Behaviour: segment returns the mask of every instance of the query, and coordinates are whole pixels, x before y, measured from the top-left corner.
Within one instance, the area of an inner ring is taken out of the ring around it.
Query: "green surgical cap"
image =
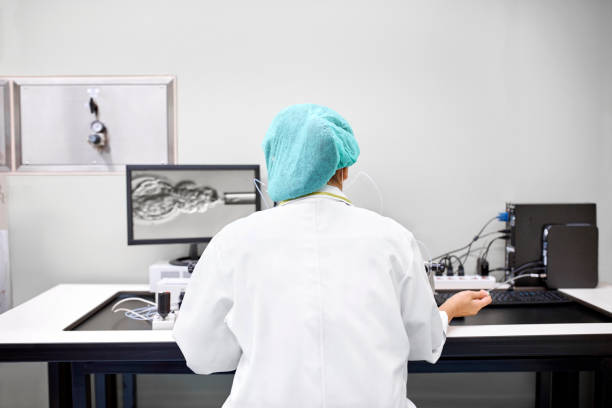
[[[329,108],[313,104],[300,104],[291,106],[281,111],[273,120],[267,132],[262,145],[264,151],[268,173],[268,194],[276,202],[303,196],[318,190],[328,182],[337,170],[355,164],[360,152],[359,147],[348,122],[336,112]]]

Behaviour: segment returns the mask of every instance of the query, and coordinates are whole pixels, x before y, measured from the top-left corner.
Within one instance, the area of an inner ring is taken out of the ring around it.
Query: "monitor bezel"
[[[127,245],[135,245],[176,244],[205,243],[209,242],[214,237],[182,238],[158,239],[134,239],[132,212],[131,187],[131,179],[133,171],[151,170],[151,171],[160,170],[168,171],[179,170],[253,170],[256,179],[260,179],[260,166],[256,164],[224,165],[178,165],[174,164],[162,165],[147,165],[140,164],[136,165],[127,165],[125,170],[126,178],[127,225]],[[261,211],[261,198],[257,191],[255,185],[252,186],[256,195],[255,206],[255,211]]]

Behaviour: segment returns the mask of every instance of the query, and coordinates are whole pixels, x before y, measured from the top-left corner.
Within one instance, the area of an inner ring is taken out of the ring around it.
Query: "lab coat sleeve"
[[[416,241],[410,234],[408,264],[399,287],[402,318],[410,344],[409,360],[424,360],[434,364],[440,357],[446,338],[446,332],[448,325],[448,318],[445,313],[438,310],[424,267],[424,263]]]
[[[233,288],[231,271],[222,257],[214,238],[204,252],[194,270],[185,294],[178,317],[173,330],[173,336],[185,358],[187,366],[197,374],[208,374],[235,370],[241,355],[241,349],[235,337],[227,325],[225,321],[233,305]]]

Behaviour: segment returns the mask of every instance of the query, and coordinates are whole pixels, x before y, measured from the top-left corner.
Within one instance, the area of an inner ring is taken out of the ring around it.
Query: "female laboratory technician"
[[[193,272],[173,333],[189,367],[196,373],[203,374],[236,370],[231,392],[223,407],[228,408],[401,408],[415,406],[406,398],[407,360],[423,360],[435,363],[441,354],[449,321],[454,317],[475,314],[492,300],[485,292],[462,292],[451,298],[438,310],[424,270],[424,264],[415,239],[409,231],[391,219],[353,205],[341,191],[349,166],[357,161],[359,148],[348,123],[337,112],[322,106],[307,104],[291,106],[279,113],[270,126],[263,143],[268,171],[268,193],[279,205],[229,224],[210,242]]]

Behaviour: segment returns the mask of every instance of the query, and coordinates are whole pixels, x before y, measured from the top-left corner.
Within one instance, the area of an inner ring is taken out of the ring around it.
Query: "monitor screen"
[[[207,242],[228,223],[248,215],[260,209],[260,198],[256,190],[254,179],[259,179],[259,165],[126,165],[128,237],[128,245],[145,244],[186,243]]]

